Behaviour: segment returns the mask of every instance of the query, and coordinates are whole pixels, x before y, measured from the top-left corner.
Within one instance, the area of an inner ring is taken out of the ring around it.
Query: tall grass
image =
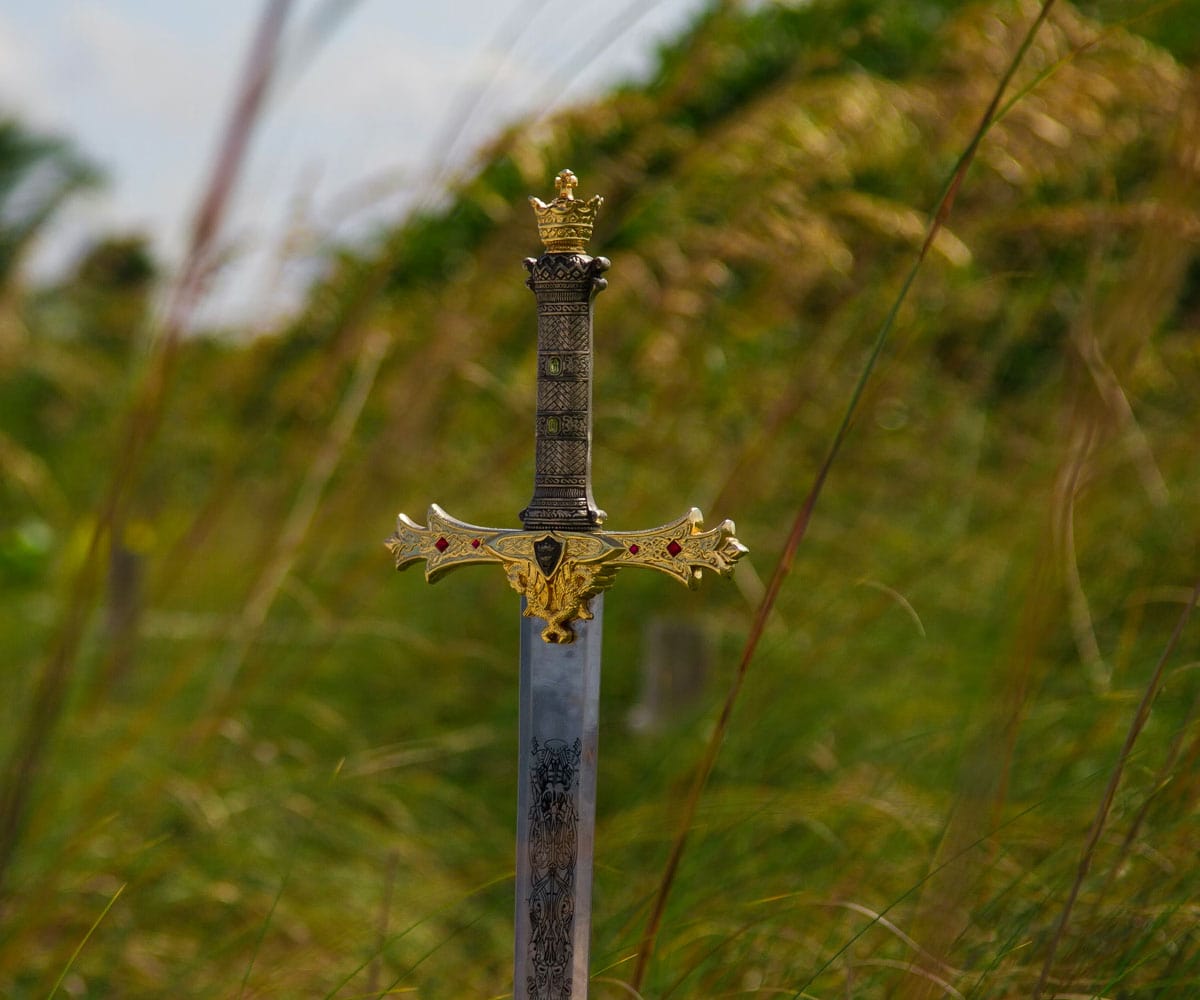
[[[243,87],[193,226],[190,241],[176,282],[166,300],[162,324],[136,400],[131,405],[106,488],[83,555],[62,608],[62,619],[39,672],[24,726],[10,754],[0,788],[0,893],[20,837],[31,787],[36,780],[47,743],[58,722],[89,617],[98,599],[105,551],[111,545],[115,526],[122,523],[145,451],[154,440],[171,385],[182,336],[212,270],[217,236],[266,92],[277,44],[291,0],[277,0],[267,5],[250,57]]]

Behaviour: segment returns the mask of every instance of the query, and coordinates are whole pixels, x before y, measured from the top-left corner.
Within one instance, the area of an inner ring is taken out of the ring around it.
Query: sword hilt
[[[538,324],[534,494],[528,506],[518,515],[527,530],[597,531],[605,516],[591,496],[591,425],[593,334],[592,329],[593,299],[608,283],[599,275],[611,265],[607,259],[586,254],[596,215],[604,200],[597,195],[586,201],[574,199],[573,190],[579,182],[570,170],[562,170],[556,177],[556,198],[549,204],[530,198],[546,253],[523,261],[529,273],[527,284],[537,299]]]
[[[606,258],[577,253],[550,253],[523,261],[530,274],[527,283],[537,299],[538,331],[534,494],[528,506],[518,515],[527,530],[598,531],[605,516],[593,500],[591,482],[591,421],[593,341],[593,299],[608,283],[599,275],[611,265]]]
[[[584,201],[573,198],[574,175],[566,169],[556,177],[557,197],[548,204],[531,197],[545,254],[524,260],[529,273],[527,284],[536,296],[538,317],[535,481],[533,498],[520,515],[523,529],[494,529],[461,521],[432,504],[425,527],[400,514],[396,533],[387,540],[398,570],[421,561],[430,582],[459,565],[501,563],[512,587],[524,597],[524,615],[545,620],[542,637],[547,643],[573,643],[573,623],[593,618],[588,603],[609,585],[620,568],[634,565],[662,572],[689,586],[697,585],[704,569],[726,577],[747,549],[735,538],[732,520],[704,531],[700,511],[694,508],[670,523],[644,531],[608,532],[601,527],[606,514],[596,506],[591,490],[592,313],[594,296],[608,284],[600,275],[611,266],[605,257],[590,257],[586,252],[601,197]]]

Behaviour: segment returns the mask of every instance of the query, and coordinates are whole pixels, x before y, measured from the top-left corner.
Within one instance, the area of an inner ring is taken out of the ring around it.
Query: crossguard
[[[426,527],[400,513],[396,532],[386,542],[398,570],[424,560],[426,581],[432,582],[453,569],[472,564],[498,563],[503,566],[511,586],[526,599],[525,615],[543,618],[547,624],[540,635],[548,643],[569,643],[574,640],[573,621],[591,619],[589,599],[611,585],[618,570],[630,565],[660,571],[695,589],[706,568],[726,577],[747,549],[734,537],[735,525],[730,519],[705,532],[701,512],[695,507],[676,520],[651,530],[627,532],[577,532],[486,528],[459,521],[434,504],[429,507]]]

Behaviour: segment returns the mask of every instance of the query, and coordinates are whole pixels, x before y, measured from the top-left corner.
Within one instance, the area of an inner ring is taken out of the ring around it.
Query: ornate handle
[[[639,566],[667,574],[689,586],[697,585],[705,569],[726,577],[746,551],[728,520],[705,532],[700,511],[694,508],[673,522],[645,531],[605,532],[600,529],[605,516],[592,499],[590,478],[592,361],[593,357],[592,306],[594,296],[608,285],[600,275],[610,267],[609,260],[585,253],[602,198],[574,199],[576,177],[566,169],[556,177],[557,196],[550,204],[531,198],[545,254],[524,261],[537,302],[538,322],[535,486],[532,500],[520,515],[523,529],[497,529],[473,525],[452,517],[435,504],[430,506],[425,527],[400,514],[396,531],[387,542],[398,570],[422,561],[429,581],[458,566],[490,562],[503,565],[511,586],[525,598],[524,615],[545,620],[542,638],[551,644],[574,641],[573,622],[593,618],[588,602],[608,586],[622,567]]]
[[[611,265],[606,258],[577,253],[547,253],[537,259],[529,258],[523,262],[530,273],[527,283],[537,298],[538,328],[534,496],[519,516],[526,530],[597,531],[605,516],[593,500],[591,486],[591,420],[593,344],[592,305],[594,295],[605,288],[608,282],[599,275]]]

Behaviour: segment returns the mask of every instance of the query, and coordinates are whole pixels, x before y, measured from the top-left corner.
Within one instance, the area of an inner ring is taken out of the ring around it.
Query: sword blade
[[[549,644],[540,637],[545,623],[537,617],[522,617],[520,669],[520,741],[518,779],[514,1000],[587,1000],[596,789],[601,643],[603,597],[599,595],[591,599],[592,620],[575,624],[576,640],[569,644]]]

